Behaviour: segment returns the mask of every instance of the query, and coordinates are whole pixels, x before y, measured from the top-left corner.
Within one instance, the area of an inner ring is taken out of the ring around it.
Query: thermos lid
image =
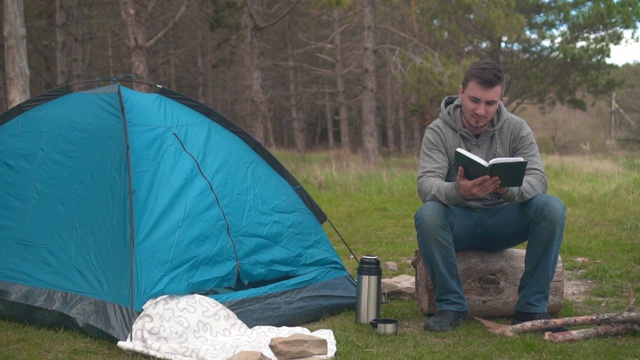
[[[376,256],[370,255],[366,255],[361,258],[357,272],[360,275],[381,275],[382,271],[379,258]]]

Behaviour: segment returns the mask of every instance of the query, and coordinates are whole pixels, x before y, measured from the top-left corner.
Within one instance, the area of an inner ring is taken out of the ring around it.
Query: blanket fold
[[[258,351],[273,359],[277,359],[269,347],[271,339],[277,337],[287,337],[294,334],[307,334],[327,340],[328,350],[326,355],[308,359],[333,359],[336,351],[336,343],[332,330],[323,329],[312,332],[304,327],[284,327],[262,326],[248,327],[230,310],[220,303],[208,297],[196,294],[181,296],[165,295],[149,301],[144,305],[142,312],[135,322],[128,340],[118,342],[118,347],[130,353],[138,353],[162,359],[181,360],[217,360],[230,358],[242,351]]]

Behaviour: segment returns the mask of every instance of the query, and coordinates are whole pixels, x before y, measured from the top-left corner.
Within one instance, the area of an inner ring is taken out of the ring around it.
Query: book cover
[[[465,171],[465,178],[472,180],[485,175],[496,176],[501,180],[501,187],[517,187],[522,185],[527,165],[527,161],[520,157],[511,157],[497,158],[493,159],[488,162],[474,154],[461,148],[456,149],[454,162],[456,166],[462,166]]]

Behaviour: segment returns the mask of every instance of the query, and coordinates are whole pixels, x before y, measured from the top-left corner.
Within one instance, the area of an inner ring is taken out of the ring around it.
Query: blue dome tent
[[[25,102],[0,115],[0,317],[44,325],[75,327],[93,335],[125,340],[145,302],[163,295],[204,294],[225,305],[250,327],[255,325],[290,326],[313,321],[321,316],[355,307],[356,285],[329,240],[322,226],[327,216],[291,174],[262,145],[224,116],[188,97],[159,86],[156,93],[136,92],[116,82],[107,86],[83,91],[73,91],[70,86],[56,89]]]

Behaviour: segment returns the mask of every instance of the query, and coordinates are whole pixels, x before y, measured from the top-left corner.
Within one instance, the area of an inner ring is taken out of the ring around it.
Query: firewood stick
[[[519,333],[547,330],[563,327],[567,327],[585,325],[594,325],[632,323],[640,323],[640,314],[628,312],[594,315],[542,320],[536,320],[522,323],[515,325],[508,325],[495,323],[487,320],[481,319],[476,317],[476,319],[482,323],[494,334],[512,337]]]
[[[522,323],[515,325],[506,325],[496,323],[476,317],[474,318],[486,326],[492,333],[509,337],[513,337],[520,333],[547,330],[563,327],[567,327],[583,325],[594,325],[630,323],[640,323],[640,315],[634,311],[634,298],[633,289],[629,290],[629,304],[624,311],[617,313],[603,314],[543,320],[536,320]]]
[[[609,325],[605,325],[589,328],[577,330],[561,332],[557,333],[547,332],[544,335],[544,339],[547,341],[562,343],[590,339],[588,338],[600,337],[623,334],[640,331],[640,325],[633,323],[623,323],[625,324]]]

